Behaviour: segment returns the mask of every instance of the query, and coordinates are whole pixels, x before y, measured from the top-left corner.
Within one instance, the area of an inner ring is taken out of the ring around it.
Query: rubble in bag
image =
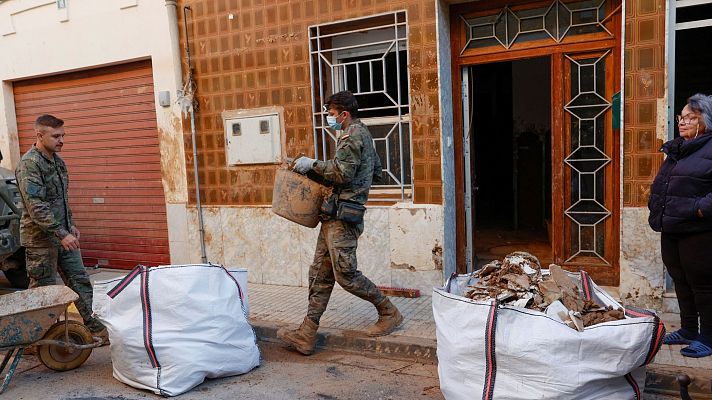
[[[503,261],[493,261],[487,264],[476,273],[475,277],[479,278],[478,282],[468,287],[465,297],[482,301],[495,298],[501,303],[542,310],[538,307],[544,302],[542,297],[538,292],[536,284],[541,281],[541,265],[536,257],[526,252],[515,252],[506,256]]]
[[[591,300],[585,300],[577,283],[558,265],[550,264],[548,278],[542,275],[540,263],[536,257],[526,252],[515,252],[506,256],[503,261],[492,261],[476,272],[474,276],[478,281],[468,287],[464,295],[472,300],[485,301],[495,298],[502,304],[540,311],[563,322],[572,328],[581,331],[585,327],[608,321],[625,319],[624,310],[599,304]]]

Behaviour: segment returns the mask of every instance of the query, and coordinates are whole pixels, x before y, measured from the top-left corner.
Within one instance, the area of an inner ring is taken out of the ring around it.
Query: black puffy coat
[[[707,231],[712,231],[712,132],[707,130],[706,134],[690,140],[685,140],[681,137],[665,143],[661,149],[667,156],[658,173],[652,185],[648,205],[650,211],[649,222],[652,229],[659,232],[672,233],[687,233]],[[697,215],[698,208],[703,212],[703,218]]]

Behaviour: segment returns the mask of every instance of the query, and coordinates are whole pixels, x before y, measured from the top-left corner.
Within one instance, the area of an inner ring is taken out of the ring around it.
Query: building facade
[[[209,261],[248,269],[250,282],[305,286],[318,231],[283,220],[270,211],[275,172],[289,159],[303,154],[322,159],[332,157],[336,138],[326,128],[322,105],[326,96],[343,89],[356,93],[363,121],[371,128],[387,182],[373,189],[366,214],[366,228],[358,247],[359,268],[379,285],[418,288],[426,293],[455,272],[464,273],[516,249],[535,253],[545,266],[553,261],[571,270],[586,269],[599,284],[618,286],[624,301],[660,308],[667,287],[659,250],[659,236],[648,228],[646,206],[649,186],[661,163],[660,145],[675,135],[673,116],[695,92],[712,93],[710,82],[688,51],[679,51],[680,45],[709,35],[710,6],[707,1],[623,0],[465,1],[402,0],[382,2],[370,0],[177,0],[175,28],[162,5],[137,0],[116,2],[116,17],[126,17],[132,10],[154,10],[166,24],[149,23],[145,14],[131,16],[133,22],[156,30],[151,40],[126,40],[137,31],[92,40],[126,43],[141,49],[129,55],[113,49],[98,56],[89,47],[83,63],[57,52],[44,69],[29,59],[7,60],[3,71],[4,107],[8,122],[2,127],[3,153],[15,154],[2,164],[15,164],[26,125],[12,107],[43,87],[44,81],[26,82],[28,78],[131,60],[151,59],[160,157],[160,176],[165,198],[170,260],[174,263],[199,262],[203,251]],[[0,4],[17,29],[0,37],[0,44],[18,52],[32,41],[18,28],[32,20],[10,10],[11,1]],[[179,117],[178,104],[162,107],[159,91],[168,91],[174,99],[179,88],[195,96],[194,142],[188,116]],[[162,59],[159,48],[147,42],[160,42],[173,49]],[[67,31],[50,32],[67,48]],[[87,1],[73,0],[68,7],[89,7]],[[173,86],[155,83],[169,76]]]
[[[187,259],[187,196],[180,107],[175,104],[177,90],[182,88],[175,2],[123,0],[97,2],[90,0],[56,1],[52,0],[0,1],[0,51],[5,55],[0,62],[2,93],[0,97],[0,149],[3,155],[2,167],[14,169],[20,158],[36,140],[33,125],[36,117],[47,112],[65,120],[66,139],[62,155],[70,171],[70,202],[76,223],[82,234],[82,248],[85,264],[117,268],[131,268],[138,263],[158,264]],[[161,92],[170,95],[171,99],[159,99]]]

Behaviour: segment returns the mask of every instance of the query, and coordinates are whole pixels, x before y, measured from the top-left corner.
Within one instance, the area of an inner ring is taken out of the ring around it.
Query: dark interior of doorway
[[[527,251],[539,257],[544,266],[553,261],[549,229],[551,218],[551,72],[549,56],[529,59],[472,66],[472,130],[471,153],[474,157],[473,175],[476,188],[475,201],[473,246],[475,251],[475,268],[493,259],[501,259],[510,252],[520,250]]]
[[[710,45],[712,41],[712,26],[692,29],[680,30],[675,33],[675,76],[674,113],[679,115],[687,102],[687,98],[697,93],[712,95],[712,74],[709,73],[709,69],[712,64],[712,53]],[[707,8],[708,18],[712,16],[712,3]],[[678,126],[674,123],[675,137],[679,136]],[[694,47],[693,51],[690,46],[696,46],[698,43],[702,48]]]

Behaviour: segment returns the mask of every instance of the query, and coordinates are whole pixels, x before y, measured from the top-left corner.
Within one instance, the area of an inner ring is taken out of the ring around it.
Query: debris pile
[[[542,273],[540,261],[530,253],[520,251],[509,254],[501,261],[491,261],[474,274],[478,281],[468,287],[464,295],[470,299],[484,301],[495,298],[503,304],[540,311],[565,323],[572,328],[581,331],[585,327],[604,322],[625,319],[624,311],[584,298],[577,283],[568,276],[560,266],[553,264],[549,265],[549,275],[545,277]]]

